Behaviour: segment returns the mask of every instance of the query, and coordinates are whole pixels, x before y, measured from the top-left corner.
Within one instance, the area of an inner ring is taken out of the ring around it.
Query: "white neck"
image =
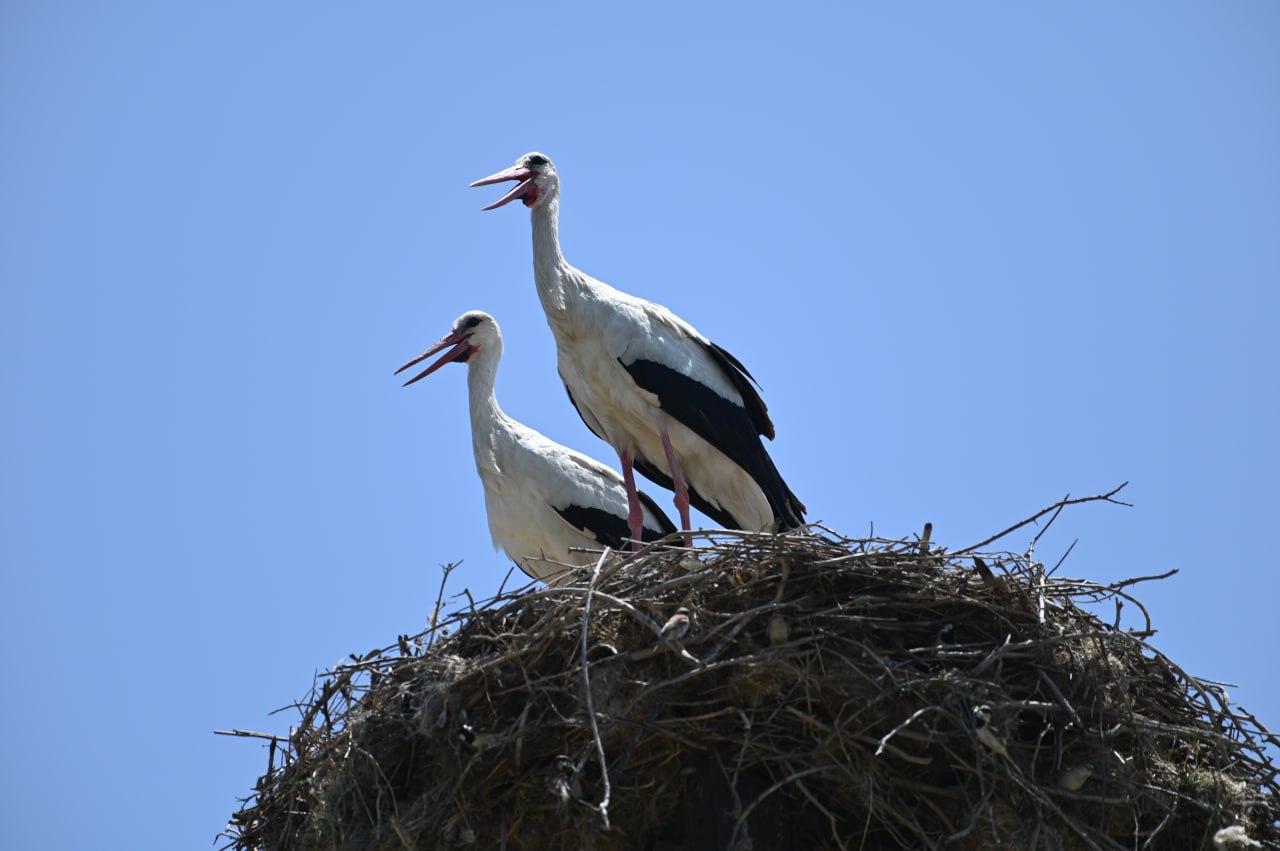
[[[558,188],[533,208],[531,214],[535,275],[535,281],[539,296],[549,320],[554,324],[558,318],[563,316],[568,306],[586,285],[586,277],[565,261],[561,250],[558,235],[559,192]]]
[[[496,399],[495,388],[496,372],[502,353],[502,345],[500,340],[488,344],[473,354],[468,363],[468,385],[473,444],[477,466],[481,468],[492,455],[493,436],[507,420]]]
[[[558,237],[558,225],[559,193],[556,191],[549,194],[544,201],[533,208],[531,214],[536,269],[540,272],[544,265],[561,265],[565,263],[561,250]]]

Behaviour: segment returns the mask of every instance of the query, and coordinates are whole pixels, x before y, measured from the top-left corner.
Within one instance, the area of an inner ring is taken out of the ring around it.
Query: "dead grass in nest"
[[[1150,618],[1128,589],[1142,578],[1108,585],[1055,577],[1028,554],[966,550],[951,554],[920,540],[849,539],[815,527],[799,535],[713,533],[698,550],[652,546],[638,554],[610,554],[563,585],[506,592],[438,619],[435,628],[339,666],[318,680],[288,737],[236,732],[268,739],[268,768],[224,835],[234,849],[594,848],[598,849],[731,848],[1208,849],[1218,828],[1238,824],[1272,848],[1280,839],[1277,770],[1264,749],[1280,743],[1249,714],[1228,704],[1223,687],[1191,676],[1149,645]],[[681,604],[693,611],[694,624],[680,647],[653,653],[658,628]],[[1141,611],[1141,629],[1119,628],[1121,603]],[[1116,625],[1085,610],[1115,604]]]

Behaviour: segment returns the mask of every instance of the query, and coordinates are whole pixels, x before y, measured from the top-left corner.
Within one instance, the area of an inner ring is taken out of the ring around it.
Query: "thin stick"
[[[876,756],[880,756],[887,746],[890,739],[923,715],[931,711],[937,710],[940,707],[932,706],[927,706],[920,709],[915,712],[905,720],[893,728],[892,730],[879,740],[879,745],[875,753]]]
[[[1067,505],[1065,501],[1069,499],[1070,495],[1068,492],[1063,498],[1064,502],[1060,503],[1057,509],[1036,535],[1033,538],[1029,546],[1029,551],[1033,551],[1041,536],[1047,532]]]
[[[1046,577],[1052,577],[1065,561],[1079,541],[1078,537],[1071,544],[1055,564],[1053,568],[1047,572]]]
[[[428,641],[428,647],[435,643],[436,635],[436,630],[439,623],[439,617],[446,585],[450,574],[457,567],[460,562],[442,564],[443,574],[439,588],[437,598],[429,623],[429,631],[430,637]]]
[[[806,776],[825,771],[833,770],[833,766],[820,766],[811,767],[797,772],[781,779],[765,790],[739,815],[736,821],[728,843],[726,847],[733,848],[739,832],[751,812],[766,798],[786,785],[796,781]]]
[[[1109,590],[1116,591],[1134,584],[1149,581],[1160,580],[1175,576],[1180,570],[1175,568],[1161,574],[1144,576],[1123,580],[1106,586]]]
[[[604,561],[610,552],[610,548],[606,546],[599,559],[594,566],[588,591],[583,603],[583,609],[580,648],[584,697],[604,784],[604,793],[598,809],[604,829],[610,830],[608,811],[611,794],[611,785],[607,763],[597,721],[589,677],[588,642],[588,631],[591,601],[595,584]]]
[[[976,544],[954,552],[952,556],[958,556],[978,550],[1035,521],[1047,514],[1057,511],[1066,506],[1080,504],[1095,501],[1103,501],[1128,507],[1133,505],[1111,498],[1117,493],[1128,485],[1127,481],[1104,494],[1074,499],[1062,500],[1046,508],[1034,515]]]
[[[258,738],[268,740],[273,743],[278,743],[289,744],[289,738],[270,734],[234,729],[232,730],[214,730],[213,733],[217,735],[240,737]]]

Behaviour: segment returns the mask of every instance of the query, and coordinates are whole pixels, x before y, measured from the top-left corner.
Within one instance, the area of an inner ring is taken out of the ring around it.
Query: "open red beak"
[[[397,375],[449,346],[454,346],[446,354],[415,377],[405,382],[403,386],[408,386],[427,376],[445,364],[456,361],[461,361],[465,362],[474,350],[469,343],[469,333],[456,331],[451,333],[396,370]]]
[[[536,198],[536,187],[533,180],[536,175],[532,170],[518,166],[513,166],[509,168],[471,183],[470,187],[478,187],[508,181],[518,181],[520,182],[498,201],[481,209],[490,210],[495,209],[532,193]]]

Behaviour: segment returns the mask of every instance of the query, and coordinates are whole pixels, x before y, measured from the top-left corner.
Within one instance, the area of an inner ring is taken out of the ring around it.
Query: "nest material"
[[[1145,610],[1125,589],[1140,579],[1109,586],[1052,577],[1032,558],[1012,553],[949,555],[921,541],[852,540],[819,529],[792,535],[718,535],[697,551],[655,547],[634,555],[609,554],[562,585],[504,593],[442,619],[433,629],[337,667],[298,706],[303,718],[289,736],[271,738],[268,770],[227,830],[235,849],[684,849],[727,848],[1184,849],[1212,847],[1215,832],[1232,825],[1267,847],[1279,847],[1277,770],[1264,750],[1278,741],[1250,715],[1229,705],[1222,687],[1191,676],[1145,642],[1153,632]],[[682,604],[694,613],[684,640],[654,651],[658,627]],[[1133,602],[1143,622],[1137,630],[1108,624],[1082,607]]]

